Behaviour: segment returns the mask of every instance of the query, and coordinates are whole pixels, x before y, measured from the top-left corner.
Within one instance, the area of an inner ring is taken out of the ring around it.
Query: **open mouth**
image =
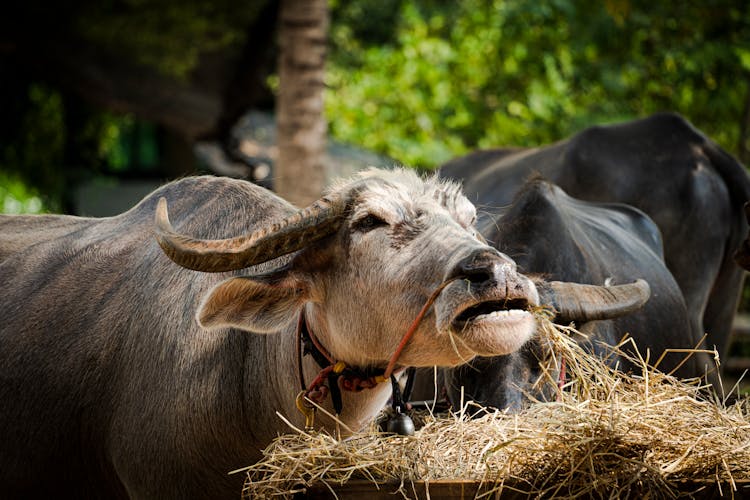
[[[469,307],[456,316],[453,322],[454,325],[459,326],[465,325],[470,322],[480,321],[485,319],[510,317],[519,313],[526,313],[529,306],[528,300],[521,298],[514,299],[486,301],[478,303]]]

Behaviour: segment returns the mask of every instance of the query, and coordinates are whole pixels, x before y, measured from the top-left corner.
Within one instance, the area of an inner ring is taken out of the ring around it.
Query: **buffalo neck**
[[[296,317],[281,331],[267,334],[249,334],[245,368],[245,401],[248,430],[260,450],[279,433],[294,432],[279,414],[300,430],[304,427],[304,418],[296,407],[295,400],[301,389],[300,385],[297,352]],[[324,428],[329,434],[340,433],[344,435],[361,429],[374,419],[387,402],[391,393],[390,384],[380,384],[374,388],[355,393],[347,391],[342,392],[343,409],[338,418],[339,424],[319,410],[316,415],[315,424],[316,429]],[[311,356],[303,356],[302,367],[305,380],[309,382],[319,373],[320,368]],[[324,344],[328,338],[320,323],[309,317],[310,325]],[[320,405],[329,414],[334,414],[330,395]],[[260,356],[272,361],[264,369],[258,361]],[[267,423],[261,426],[258,422]]]

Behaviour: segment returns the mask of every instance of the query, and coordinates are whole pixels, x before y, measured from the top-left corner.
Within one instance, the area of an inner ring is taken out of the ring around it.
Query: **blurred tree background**
[[[24,184],[27,188],[17,196],[32,195],[39,201],[30,206],[11,203],[9,208],[36,208],[73,213],[75,190],[83,181],[102,174],[163,180],[196,171],[193,144],[200,139],[223,139],[239,117],[252,107],[273,108],[273,97],[266,81],[275,66],[275,31],[278,6],[274,1],[201,0],[186,2],[171,0],[80,0],[69,2],[33,0],[6,5],[0,19],[0,146],[0,186]]]
[[[428,169],[470,149],[506,145],[530,146],[559,140],[589,125],[615,122],[666,110],[679,112],[746,164],[750,159],[750,2],[739,0],[684,1],[679,3],[636,0],[461,0],[330,0],[331,19],[326,102],[326,113],[331,137],[386,155],[407,165]],[[10,8],[0,19],[0,208],[5,211],[71,210],[71,188],[93,172],[165,178],[192,172],[197,168],[190,149],[196,140],[217,139],[231,153],[230,128],[247,109],[274,109],[277,1],[264,1],[86,0],[64,4],[31,0]]]
[[[382,152],[411,165],[432,166],[469,149],[506,145],[531,146],[559,140],[589,125],[624,120],[666,110],[678,111],[733,154],[748,162],[750,114],[750,1],[663,2],[635,0],[555,0],[549,1],[465,0],[461,2],[418,0],[354,1],[338,0],[334,7],[333,46],[328,107],[332,134]]]

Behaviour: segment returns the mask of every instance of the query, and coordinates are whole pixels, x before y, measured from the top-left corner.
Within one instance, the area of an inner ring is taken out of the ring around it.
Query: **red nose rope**
[[[447,280],[437,287],[427,300],[411,325],[402,338],[383,373],[379,375],[367,375],[363,371],[350,367],[342,361],[335,361],[329,352],[322,346],[317,338],[308,330],[303,310],[298,320],[297,333],[298,340],[297,345],[298,367],[302,392],[298,397],[297,405],[303,413],[308,414],[302,407],[305,398],[318,404],[322,402],[328,395],[329,389],[325,384],[327,378],[334,398],[334,408],[338,414],[341,410],[340,395],[335,384],[339,384],[343,389],[352,392],[359,392],[365,389],[371,389],[381,383],[389,380],[395,370],[397,362],[402,352],[418,328],[421,322],[436,299],[445,287],[461,276]],[[305,386],[302,368],[302,356],[307,353],[312,354],[322,369],[309,386]],[[302,346],[308,338],[315,348],[302,351]]]

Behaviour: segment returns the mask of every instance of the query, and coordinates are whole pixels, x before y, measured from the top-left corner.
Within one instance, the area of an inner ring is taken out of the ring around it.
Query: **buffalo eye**
[[[488,240],[478,231],[475,229],[473,229],[473,236],[481,242],[485,244],[489,244]]]
[[[370,231],[379,227],[386,226],[387,222],[381,218],[373,214],[369,214],[355,221],[353,225],[353,229],[357,231],[365,233]]]

